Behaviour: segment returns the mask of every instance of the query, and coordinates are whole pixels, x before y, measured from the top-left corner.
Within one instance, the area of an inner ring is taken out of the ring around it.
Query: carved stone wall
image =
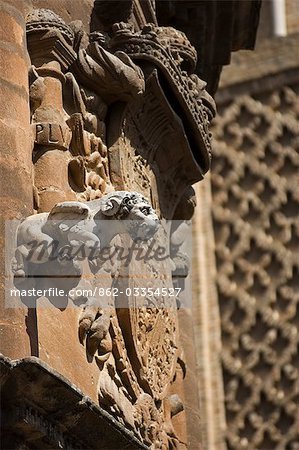
[[[139,231],[156,227],[158,220],[191,219],[195,205],[194,192],[190,186],[210,170],[211,140],[209,124],[215,113],[214,102],[205,89],[206,83],[193,73],[197,56],[194,48],[183,33],[173,28],[144,23],[154,16],[154,2],[126,2],[122,10],[122,2],[85,1],[81,21],[72,4],[67,2],[65,12],[60,1],[34,2],[19,14],[22,63],[19,80],[24,92],[17,105],[24,108],[21,125],[26,129],[23,151],[16,145],[16,157],[25,173],[27,203],[24,213],[19,204],[9,217],[24,218],[17,230],[15,256],[7,266],[7,278],[16,288],[39,286],[62,286],[64,282],[74,286],[86,282],[77,260],[57,260],[58,273],[47,266],[49,253],[44,260],[26,261],[31,239],[51,243],[61,237],[60,249],[67,243],[75,246],[83,244],[87,250],[92,242],[109,244],[121,231],[112,232],[112,219],[119,225],[137,219]],[[21,316],[17,325],[23,328],[30,348],[9,351],[3,346],[5,356],[16,360],[2,359],[5,409],[11,419],[4,422],[5,446],[12,447],[20,440],[20,445],[42,447],[48,439],[55,443],[62,435],[67,443],[70,434],[57,419],[51,436],[47,398],[51,398],[51,392],[32,399],[31,385],[23,392],[17,367],[25,367],[25,372],[48,371],[55,386],[63,376],[70,383],[63,383],[61,399],[63,405],[73,384],[87,397],[98,417],[106,418],[110,427],[123,431],[125,442],[132,436],[133,448],[184,449],[201,445],[198,431],[199,409],[198,394],[191,391],[196,375],[192,365],[193,350],[190,344],[185,358],[183,349],[192,339],[192,320],[189,316],[184,329],[180,329],[175,298],[167,298],[161,307],[139,306],[143,295],[127,294],[128,308],[117,308],[112,299],[107,308],[99,308],[91,294],[79,298],[76,309],[70,303],[68,286],[63,303],[56,304],[49,294],[36,295],[32,303],[25,291],[20,296]],[[142,264],[133,261],[128,271],[120,264],[117,274],[109,272],[105,279],[110,288],[125,279],[122,286],[132,288],[169,288],[173,285],[172,274],[177,268],[176,263],[170,260],[160,264],[156,261]],[[92,259],[89,255],[85,262],[89,270],[88,275],[95,284],[102,267],[96,256]],[[97,220],[110,221],[104,233]],[[17,386],[14,397],[8,395],[11,383]],[[168,247],[170,243],[164,235],[157,238]],[[185,378],[191,380],[185,396]],[[166,281],[158,276],[164,271],[167,275]],[[134,270],[144,271],[134,279]],[[27,424],[22,431],[18,429],[24,420]],[[113,448],[114,434],[107,448]],[[52,408],[57,412],[53,394]],[[8,74],[15,76],[9,64]],[[9,155],[15,171],[15,159]],[[72,402],[70,414],[77,408]],[[10,116],[7,110],[5,120],[9,122]],[[8,105],[11,98],[7,95],[5,100]],[[76,222],[68,225],[69,218]],[[71,419],[67,426],[74,426]]]
[[[121,240],[122,228],[113,233],[112,220],[121,227],[122,219],[139,219],[138,231],[155,230],[158,220],[191,220],[196,204],[193,184],[201,180],[209,169],[212,151],[209,125],[215,114],[215,102],[207,91],[214,92],[217,86],[221,65],[227,62],[232,49],[252,47],[256,31],[260,0],[244,2],[214,0],[177,4],[167,1],[159,13],[155,0],[0,0],[1,42],[0,88],[4,100],[1,104],[1,162],[5,219],[22,219],[6,256],[6,281],[18,288],[27,280],[30,286],[51,283],[56,287],[66,278],[70,285],[88,284],[77,260],[64,258],[67,244],[88,251],[92,242],[114,246],[113,238]],[[140,294],[124,295],[130,308],[117,308],[112,300],[107,308],[98,308],[96,293],[76,297],[76,308],[69,307],[69,289],[63,297],[64,303],[55,304],[48,293],[28,301],[30,295],[19,293],[20,308],[6,308],[10,303],[1,305],[1,357],[3,396],[1,404],[4,448],[116,448],[171,450],[198,449],[209,444],[220,450],[223,414],[217,420],[217,400],[221,395],[221,382],[214,383],[209,374],[219,372],[218,345],[210,345],[209,326],[219,332],[215,288],[200,288],[200,299],[213,294],[213,309],[196,307],[177,312],[177,299],[169,298],[158,308],[139,306]],[[183,244],[178,227],[173,240],[164,234],[158,237],[171,252],[171,259],[162,264],[133,262],[128,271],[121,265],[105,273],[108,288],[122,283],[129,288],[169,288],[183,284],[188,271],[187,256],[179,250]],[[61,239],[57,261],[58,273],[52,273],[46,260],[27,261],[31,238],[40,243]],[[197,264],[208,264],[195,281],[204,284],[211,261],[204,256],[210,249],[201,236],[197,241]],[[87,267],[90,284],[96,284],[102,268],[99,255],[91,257],[89,253],[82,264]],[[194,311],[203,323],[202,339],[194,348]],[[198,376],[195,348],[212,358]],[[210,420],[208,433],[203,432],[198,393],[203,388],[205,419]],[[203,205],[211,194],[204,188],[198,191]],[[135,279],[130,270],[137,268],[145,273]],[[97,222],[99,218],[110,225],[104,231]],[[197,50],[200,50],[199,71],[196,76]],[[187,11],[187,16],[176,22],[175,17]],[[188,24],[190,16],[196,25],[191,31]],[[197,217],[202,227],[205,219],[199,213]],[[160,277],[162,271],[167,273],[166,281]],[[209,85],[199,77],[203,73]],[[173,280],[176,272],[182,279]],[[1,244],[5,234],[1,227]],[[1,284],[4,271],[1,266]]]
[[[229,87],[219,93],[221,103],[218,107],[219,114],[214,129],[215,140],[212,176],[213,225],[215,234],[217,271],[217,285],[221,317],[222,347],[222,360],[227,428],[226,439],[228,449],[293,450],[298,449],[299,435],[298,381],[299,359],[298,321],[299,313],[299,266],[298,262],[299,234],[298,212],[299,208],[299,128],[298,69],[293,69],[255,81]],[[291,65],[298,65],[298,59],[284,55]],[[265,67],[260,59],[257,69],[266,67],[270,59],[265,58]]]

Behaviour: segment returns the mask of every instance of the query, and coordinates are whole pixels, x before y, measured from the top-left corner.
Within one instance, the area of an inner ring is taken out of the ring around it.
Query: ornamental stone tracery
[[[298,446],[299,434],[298,395],[299,391],[298,376],[298,347],[299,267],[298,262],[299,224],[298,220],[299,202],[298,178],[299,162],[299,116],[298,83],[291,83],[271,91],[267,90],[244,94],[220,106],[214,129],[215,141],[215,153],[212,172],[213,206],[213,216],[216,246],[218,292],[221,315],[222,343],[222,357],[227,427],[226,435],[228,448],[295,450]]]

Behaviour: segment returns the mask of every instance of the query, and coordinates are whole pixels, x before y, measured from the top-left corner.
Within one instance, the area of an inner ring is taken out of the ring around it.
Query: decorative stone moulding
[[[8,414],[3,417],[2,425],[3,437],[2,442],[3,448],[10,448],[18,442],[23,448],[27,448],[28,441],[37,448],[44,449],[48,448],[83,449],[104,449],[129,448],[133,450],[150,450],[150,447],[137,438],[132,431],[127,428],[94,402],[68,380],[38,358],[30,357],[20,360],[13,360],[0,356],[1,380],[3,391],[2,406]]]

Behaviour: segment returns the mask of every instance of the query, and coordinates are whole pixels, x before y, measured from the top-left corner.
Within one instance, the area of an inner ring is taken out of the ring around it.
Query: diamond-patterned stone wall
[[[226,437],[228,449],[239,450],[299,450],[299,204],[299,85],[294,82],[268,91],[260,85],[259,92],[242,94],[220,106],[214,129],[214,157],[212,169],[213,217],[216,246],[217,284],[221,315],[222,346],[222,359],[227,427]]]

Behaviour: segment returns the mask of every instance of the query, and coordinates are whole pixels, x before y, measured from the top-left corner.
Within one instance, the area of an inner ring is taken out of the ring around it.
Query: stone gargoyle
[[[75,257],[71,258],[66,257],[65,249],[72,249],[72,254],[76,255],[79,251],[84,254],[87,260],[96,259],[99,249],[108,247],[113,238],[117,235],[127,233],[134,239],[147,239],[153,236],[158,227],[158,217],[148,201],[140,193],[123,191],[115,191],[97,200],[85,203],[77,202],[64,202],[56,204],[49,213],[41,213],[27,217],[19,226],[17,232],[17,246],[12,263],[12,268],[15,278],[21,279],[28,277],[28,266],[37,266],[43,264],[47,264],[55,252],[55,262],[60,274],[64,275],[67,271],[61,272],[60,269],[67,266],[68,269],[73,268],[73,272],[66,275],[75,275],[80,278],[81,273]],[[48,269],[42,276],[47,277]],[[34,270],[29,276],[34,277]],[[41,272],[37,275],[41,277]]]

